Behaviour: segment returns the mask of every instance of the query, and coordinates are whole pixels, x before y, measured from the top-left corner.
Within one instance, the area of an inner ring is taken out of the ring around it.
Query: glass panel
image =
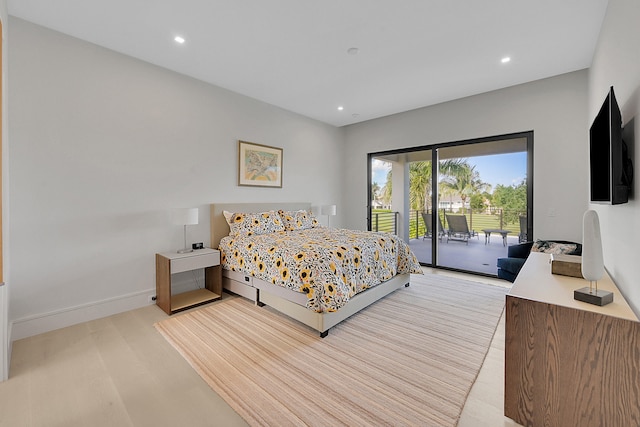
[[[445,231],[438,253],[438,266],[488,274],[496,274],[496,258],[507,257],[507,246],[526,240],[527,186],[527,138],[518,139],[460,145],[439,148],[438,213]]]
[[[426,265],[431,265],[433,261],[432,223],[425,223],[425,219],[429,221],[432,209],[432,149],[404,153],[384,155],[371,158],[371,231],[389,231],[396,230],[399,211],[403,205],[405,194],[409,196],[409,213],[402,212],[403,217],[407,214],[409,223],[409,242],[420,263]],[[403,187],[403,180],[392,180],[394,170],[402,174],[407,163],[409,167],[409,188],[407,193]],[[436,237],[442,238],[442,233],[436,233]]]
[[[380,231],[397,233],[396,216],[392,209],[393,199],[392,162],[383,158],[371,158],[370,195],[371,199],[369,203],[371,210],[370,216],[371,220],[370,229],[373,231]],[[401,194],[401,189],[397,190]]]

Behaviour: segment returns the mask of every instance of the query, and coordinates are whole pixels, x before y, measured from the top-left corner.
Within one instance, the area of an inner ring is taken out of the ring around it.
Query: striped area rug
[[[259,308],[243,298],[229,298],[219,303],[161,321],[155,326],[212,388],[252,426],[379,426],[383,425],[456,426],[469,391],[482,365],[504,305],[507,289],[435,275],[412,275],[410,287],[398,290],[331,329],[327,338],[320,339],[317,332],[267,307]]]

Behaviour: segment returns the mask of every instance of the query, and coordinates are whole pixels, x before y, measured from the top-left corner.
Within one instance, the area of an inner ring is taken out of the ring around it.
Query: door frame
[[[525,180],[527,192],[527,235],[530,241],[533,235],[533,217],[534,213],[533,204],[533,197],[534,143],[534,130],[520,132],[448,142],[425,145],[368,153],[367,158],[367,229],[372,230],[372,207],[371,203],[373,199],[372,188],[372,174],[371,165],[372,159],[387,156],[393,156],[423,151],[431,151],[432,165],[432,206],[437,206],[438,194],[438,170],[437,165],[439,161],[438,150],[442,148],[502,141],[522,138],[526,140],[527,163]],[[437,239],[431,239],[432,247],[432,264],[422,264],[430,267],[476,274],[481,275],[486,275],[478,272],[472,272],[438,265],[437,254]],[[435,227],[436,217],[432,216],[433,227]]]

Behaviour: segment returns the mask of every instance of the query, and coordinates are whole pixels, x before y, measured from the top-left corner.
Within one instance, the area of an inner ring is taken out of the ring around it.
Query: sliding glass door
[[[411,246],[420,262],[426,265],[432,264],[433,260],[430,232],[430,224],[427,220],[428,228],[424,222],[432,210],[432,201],[431,194],[433,186],[432,157],[432,150],[421,150],[410,152],[392,153],[376,156],[370,156],[370,179],[369,206],[370,230],[392,232],[400,235],[410,242],[421,239],[424,244]]]
[[[496,275],[496,259],[507,255],[507,247],[532,237],[532,170],[533,132],[524,133],[421,147],[369,155],[370,176],[369,207],[370,229],[393,232],[405,238],[422,264],[431,266],[490,275]]]

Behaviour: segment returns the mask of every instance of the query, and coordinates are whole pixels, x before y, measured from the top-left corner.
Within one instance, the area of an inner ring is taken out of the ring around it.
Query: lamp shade
[[[335,205],[323,205],[321,209],[321,213],[322,215],[335,216],[337,213],[337,206]]]
[[[194,225],[198,224],[199,218],[199,212],[198,208],[182,208],[178,209],[174,209],[172,213],[172,222],[176,225]]]

